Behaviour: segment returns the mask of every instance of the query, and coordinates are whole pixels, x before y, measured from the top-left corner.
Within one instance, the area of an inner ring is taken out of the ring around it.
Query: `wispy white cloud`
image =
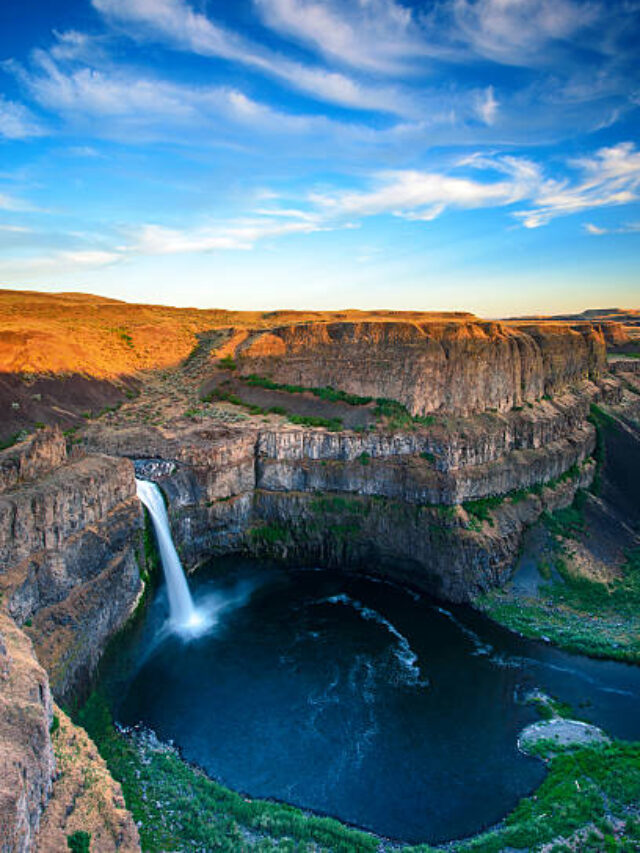
[[[588,233],[595,236],[601,236],[609,234],[633,234],[640,233],[640,222],[630,222],[614,228],[609,228],[597,226],[591,223],[585,223],[583,226],[584,230]]]
[[[244,65],[260,73],[283,81],[289,87],[305,93],[318,100],[350,108],[416,116],[416,108],[408,94],[400,89],[382,85],[367,85],[339,72],[291,60],[245,38],[199,13],[183,0],[92,0],[94,7],[108,19],[127,26],[127,32],[137,27],[140,34],[158,38],[173,47],[200,55],[221,58]]]
[[[36,51],[33,56],[31,69],[12,62],[11,69],[34,99],[45,109],[79,119],[99,117],[126,120],[130,126],[146,127],[155,122],[168,129],[177,126],[192,126],[221,125],[226,118],[245,124],[269,125],[288,131],[306,129],[315,117],[285,114],[253,100],[240,91],[222,86],[196,86],[142,76],[133,69],[109,66],[102,68],[58,64],[48,52]],[[94,150],[89,146],[82,146],[77,153],[82,156],[91,156]]]
[[[30,233],[32,229],[25,226],[20,226],[8,224],[4,224],[0,223],[0,231],[11,233],[19,234]]]
[[[539,165],[529,159],[503,155],[475,155],[458,160],[450,172],[423,172],[412,170],[397,170],[378,173],[372,177],[371,186],[363,190],[343,190],[309,193],[301,207],[269,207],[255,210],[256,218],[177,229],[150,223],[130,230],[128,243],[118,248],[122,253],[151,255],[227,250],[250,250],[261,240],[338,228],[353,227],[357,220],[379,215],[391,215],[412,221],[431,222],[448,210],[511,207],[519,203],[529,203],[529,210],[511,212],[528,229],[547,223],[557,216],[632,201],[640,184],[640,154],[630,142],[616,147],[600,149],[595,155],[571,163],[583,175],[573,185],[547,177]],[[603,229],[588,224],[585,229],[594,234],[605,233]]]
[[[514,211],[513,215],[527,228],[535,228],[546,224],[557,217],[604,207],[628,204],[640,198],[640,153],[631,142],[600,149],[593,155],[571,161],[569,165],[578,174],[575,179],[564,178],[560,180],[547,176],[539,165],[528,158],[479,154],[460,159],[450,172],[430,172],[407,170],[378,173],[371,189],[360,191],[343,190],[332,193],[315,194],[310,197],[313,204],[327,216],[367,216],[390,214],[416,221],[432,221],[448,209],[473,209],[511,206],[519,202],[529,204],[526,209]],[[464,169],[485,173],[482,177],[457,174]]]
[[[38,254],[15,258],[5,258],[0,261],[0,272],[3,276],[54,275],[64,274],[78,270],[85,270],[104,267],[117,263],[122,258],[121,253],[101,250],[55,251],[48,254]]]
[[[527,228],[543,226],[556,217],[604,207],[623,205],[637,200],[640,187],[640,153],[630,141],[610,147],[601,148],[592,156],[571,161],[572,167],[582,173],[582,177],[572,184],[566,178],[562,180],[547,180],[542,182],[529,210],[520,211],[516,214]]]
[[[320,114],[290,113],[256,100],[237,88],[179,83],[144,75],[137,69],[106,61],[100,67],[56,61],[50,52],[39,50],[33,52],[29,66],[12,61],[5,64],[5,68],[14,74],[29,94],[42,108],[81,125],[93,135],[130,141],[166,138],[192,145],[194,138],[184,136],[184,128],[200,129],[203,139],[221,141],[235,128],[240,133],[244,145],[253,138],[246,135],[247,127],[277,135],[307,135],[315,146],[325,138],[372,144],[400,141],[412,134],[416,137],[422,134],[423,123],[399,123],[387,128],[373,128],[361,123],[341,120]],[[89,156],[90,146],[82,146],[81,156]],[[443,118],[434,112],[433,120],[436,124]],[[110,119],[96,124],[95,118]]]
[[[499,107],[499,103],[496,99],[493,86],[489,86],[483,92],[476,95],[475,102],[475,110],[480,120],[487,125],[493,125],[496,119]]]
[[[458,35],[464,38],[475,53],[501,63],[516,65],[540,65],[552,60],[553,53],[545,52],[545,47],[567,41],[595,23],[601,16],[604,10],[602,4],[598,2],[575,0],[474,0],[453,0],[451,5]]]
[[[49,51],[53,59],[59,61],[77,61],[93,63],[106,55],[103,44],[105,40],[103,36],[90,35],[82,31],[72,30],[58,31],[54,29],[53,34],[54,41]]]
[[[0,193],[0,209],[9,211],[22,212],[26,212],[36,210],[30,203],[14,196],[2,193]]]
[[[412,10],[392,0],[369,0],[355,3],[334,0],[253,0],[266,25],[284,35],[311,47],[331,61],[336,61],[363,70],[389,74],[416,73],[412,63],[430,54]]]
[[[41,123],[25,105],[6,99],[0,93],[0,137],[17,140],[45,135],[46,131]]]
[[[295,234],[307,234],[327,228],[314,219],[302,220],[297,215],[293,220],[281,221],[265,218],[179,229],[169,228],[153,224],[147,224],[132,231],[130,243],[120,248],[123,252],[155,255],[226,250],[250,250],[261,240]]]
[[[486,207],[506,206],[531,197],[540,182],[539,170],[530,161],[509,157],[491,159],[475,157],[460,160],[457,166],[488,169],[494,174],[492,179],[484,180],[448,173],[407,170],[380,173],[375,179],[376,187],[366,191],[342,191],[331,194],[316,194],[311,197],[313,202],[328,213],[350,216],[368,216],[388,213],[413,220],[432,221],[448,208],[472,209]],[[495,179],[496,172],[508,177]]]

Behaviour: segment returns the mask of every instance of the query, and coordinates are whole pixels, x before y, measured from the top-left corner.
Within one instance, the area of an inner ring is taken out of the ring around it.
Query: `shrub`
[[[506,499],[502,496],[490,497],[464,502],[462,505],[467,514],[481,523],[487,521],[490,526],[494,527],[494,521],[490,511],[501,504]]]
[[[234,359],[231,355],[227,355],[218,361],[218,366],[223,369],[230,370],[237,370],[237,365]]]
[[[90,849],[91,834],[85,831],[81,830],[73,833],[67,836],[67,847],[74,853],[89,853]]]
[[[338,418],[326,419],[327,418],[309,416],[295,415],[289,415],[288,417],[290,422],[299,425],[307,426],[324,427],[331,431],[339,431],[342,427],[342,419]]]

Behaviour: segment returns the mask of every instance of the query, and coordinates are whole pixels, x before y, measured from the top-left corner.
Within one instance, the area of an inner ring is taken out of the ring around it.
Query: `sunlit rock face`
[[[236,337],[234,351],[241,373],[267,375],[279,382],[311,387],[330,386],[364,397],[385,398],[400,401],[414,416],[438,412],[466,415],[492,409],[504,411],[558,391],[578,381],[598,378],[605,367],[605,347],[603,334],[589,325],[574,330],[566,326],[537,325],[511,326],[501,323],[471,320],[454,322],[438,321],[408,321],[302,323]]]

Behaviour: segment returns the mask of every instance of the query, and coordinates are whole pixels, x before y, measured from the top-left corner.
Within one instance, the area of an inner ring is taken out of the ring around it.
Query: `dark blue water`
[[[527,691],[537,687],[573,705],[577,712],[622,738],[640,738],[640,668],[586,659],[515,637],[467,609],[442,607],[388,584],[322,571],[289,571],[253,561],[226,559],[190,578],[195,600],[216,612],[216,627],[207,635],[187,644],[164,631],[168,605],[161,587],[137,631],[130,634],[103,680],[113,692],[115,717],[124,724],[145,724],[180,747],[185,757],[228,786],[252,795],[276,798],[331,815],[397,840],[435,842],[472,834],[500,819],[543,780],[544,765],[517,752],[516,739],[520,730],[537,716],[522,700]]]

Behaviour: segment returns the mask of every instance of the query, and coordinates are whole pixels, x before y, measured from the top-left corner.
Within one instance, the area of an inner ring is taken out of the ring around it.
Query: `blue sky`
[[[633,0],[441,0],[418,3],[380,0],[10,0],[0,5],[0,281],[4,287],[89,291],[127,300],[226,308],[372,308],[470,310],[485,316],[556,312],[617,305],[640,308],[640,2]]]

